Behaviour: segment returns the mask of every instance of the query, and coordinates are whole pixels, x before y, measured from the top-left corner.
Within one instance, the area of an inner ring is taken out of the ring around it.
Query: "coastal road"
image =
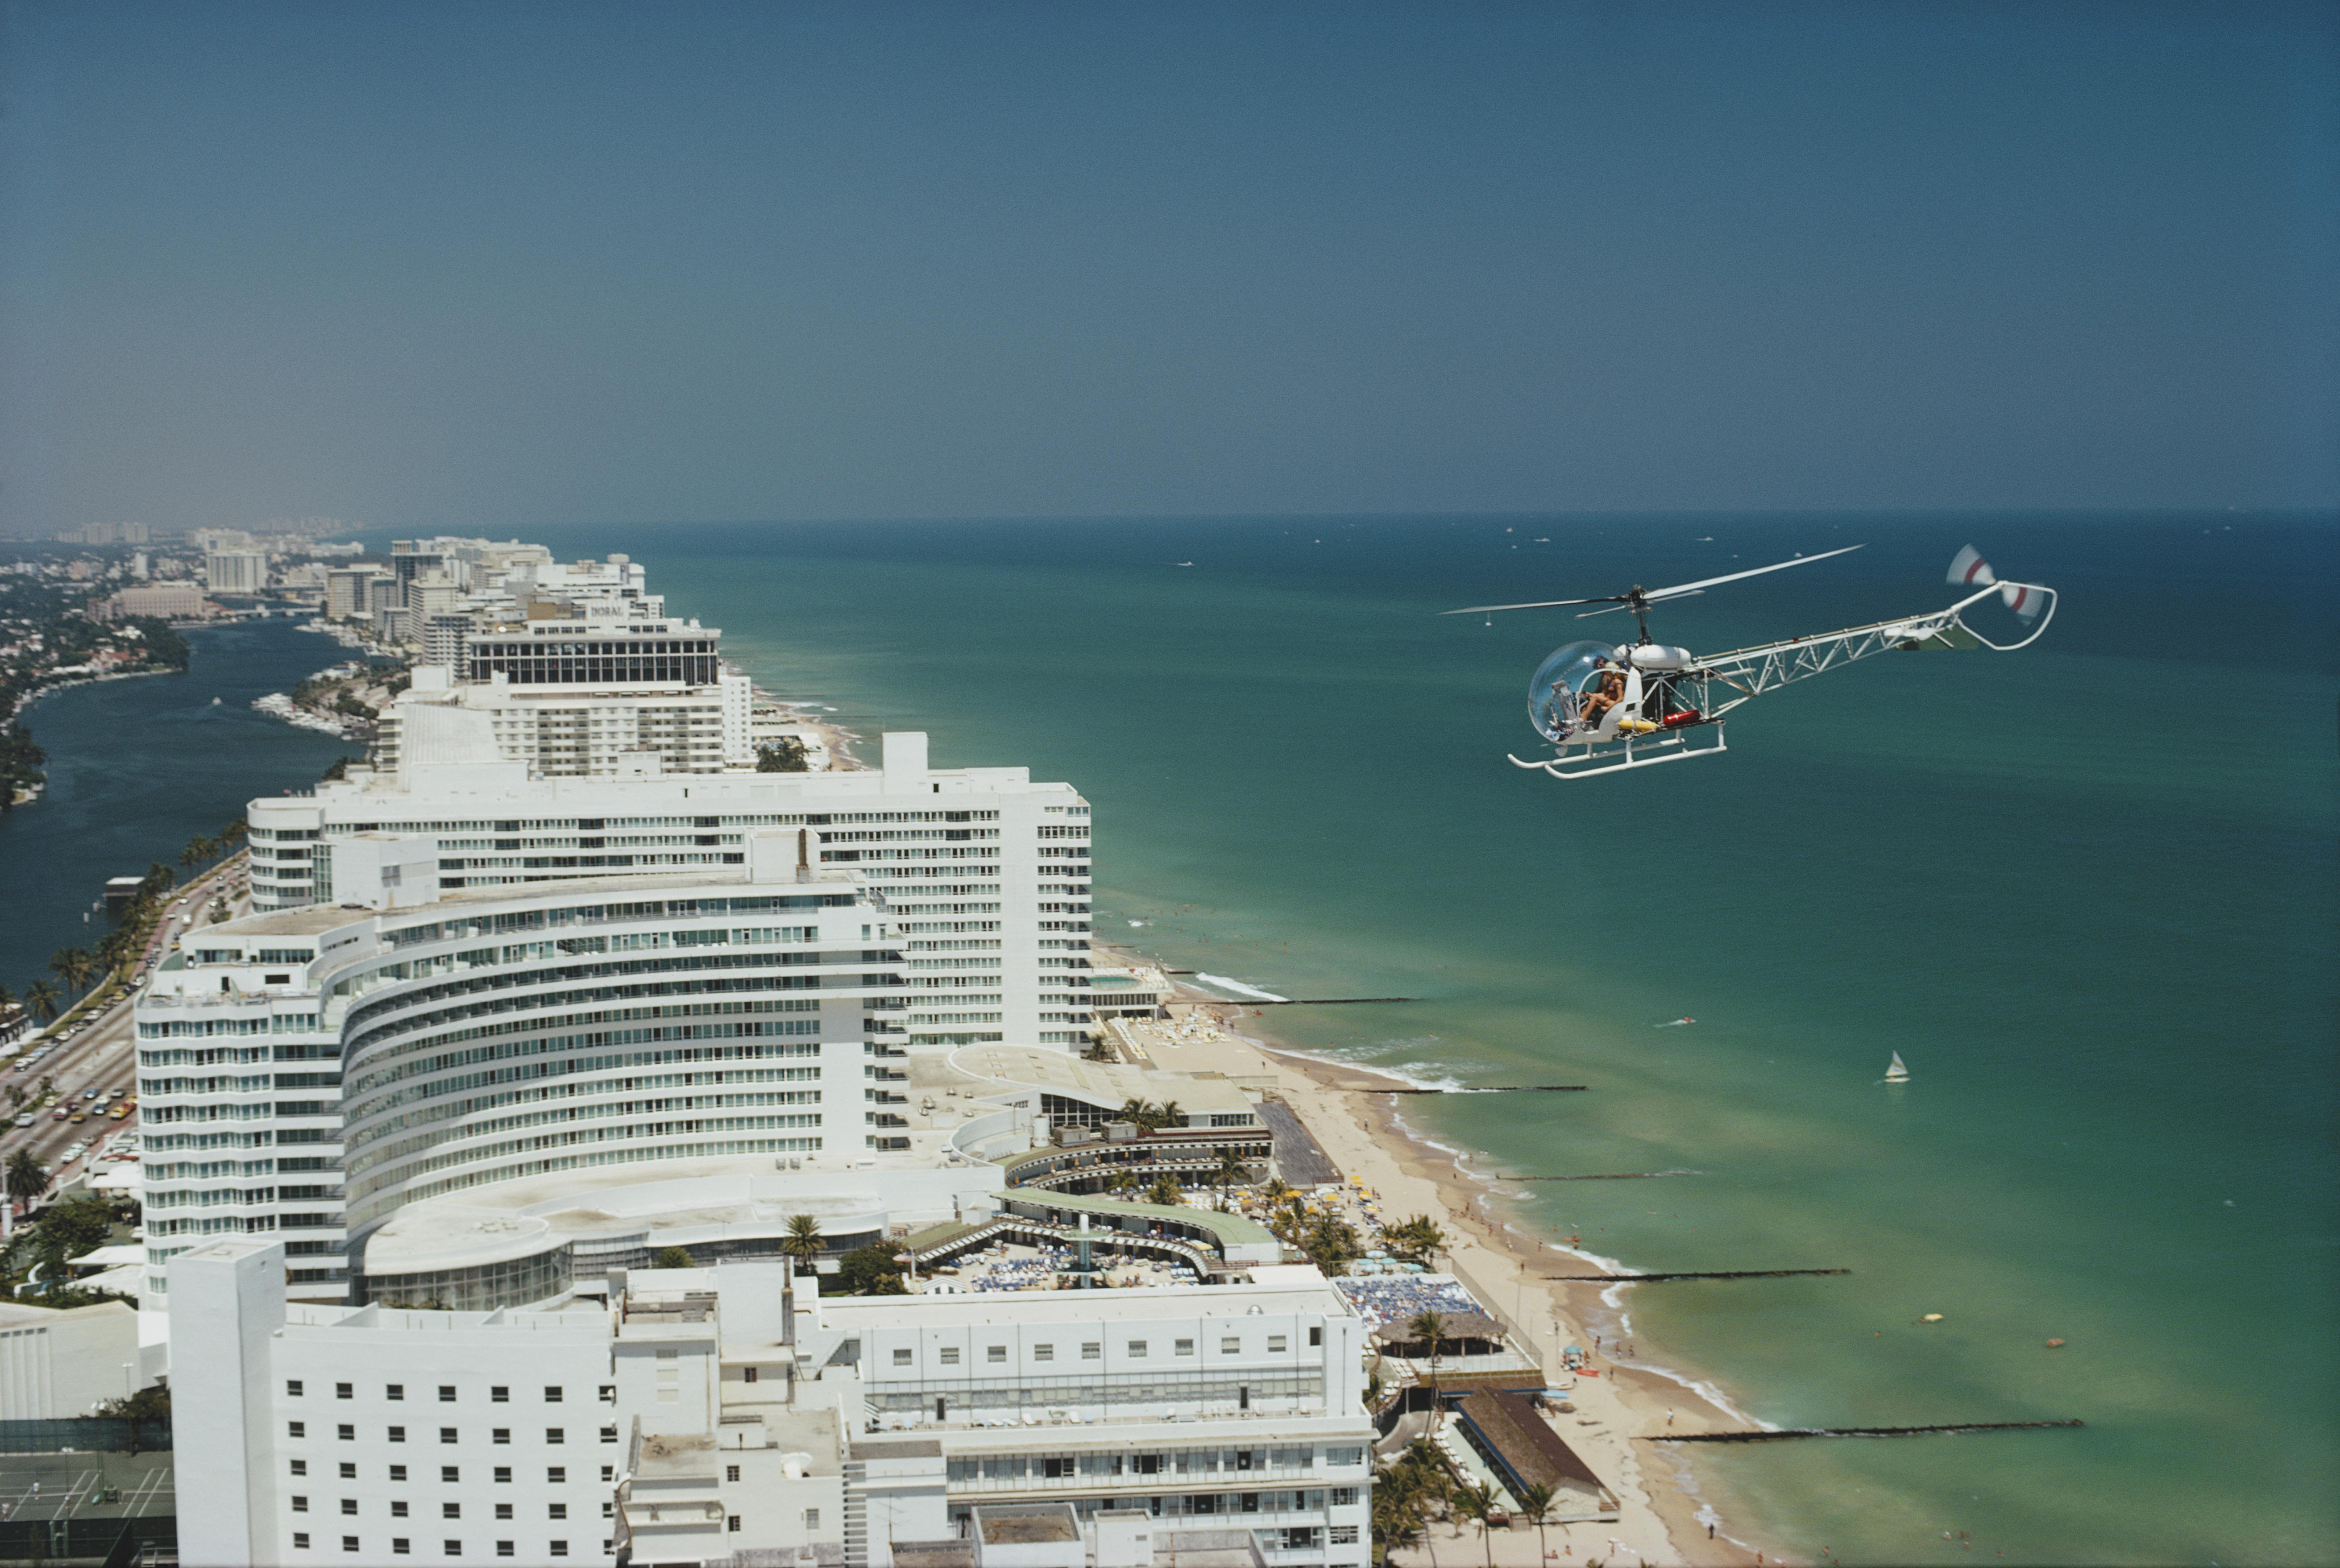
[[[124,997],[100,1014],[84,1019],[71,1040],[58,1045],[36,1065],[18,1066],[45,1041],[28,1038],[24,1052],[9,1061],[0,1083],[34,1094],[44,1077],[54,1079],[60,1108],[85,1111],[87,1119],[80,1123],[55,1120],[53,1108],[28,1104],[20,1111],[10,1111],[0,1143],[0,1162],[26,1147],[64,1180],[83,1173],[99,1141],[137,1126],[136,1113],[119,1122],[107,1118],[105,1091],[119,1087],[128,1096],[135,1093],[134,1006],[138,988],[135,983]],[[222,886],[235,886],[241,857],[233,857],[176,894],[155,929],[136,973],[141,982],[181,932],[202,922],[211,896]],[[62,1166],[62,1153],[75,1141],[90,1141],[93,1149],[70,1166]],[[29,1127],[15,1127],[15,1117],[28,1111],[35,1119]],[[84,1099],[84,1090],[98,1089],[100,1099]]]

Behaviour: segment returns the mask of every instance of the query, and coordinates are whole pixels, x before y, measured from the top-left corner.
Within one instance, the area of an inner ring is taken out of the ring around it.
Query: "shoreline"
[[[1562,1284],[1540,1277],[1567,1259],[1611,1272],[1631,1272],[1615,1260],[1533,1236],[1497,1211],[1495,1185],[1470,1168],[1472,1152],[1443,1145],[1406,1122],[1389,1089],[1419,1087],[1393,1075],[1314,1056],[1278,1039],[1244,1003],[1174,980],[1182,1001],[1215,1018],[1225,1039],[1210,1047],[1172,1047],[1154,1053],[1157,1065],[1172,1070],[1241,1071],[1229,1054],[1249,1054],[1344,1175],[1361,1176],[1393,1216],[1426,1213],[1451,1235],[1444,1265],[1542,1362],[1549,1380],[1566,1345],[1597,1350],[1586,1364],[1596,1372],[1574,1382],[1575,1427],[1566,1434],[1623,1505],[1615,1523],[1550,1527],[1556,1562],[1632,1559],[1700,1567],[1791,1562],[1740,1519],[1721,1516],[1684,1449],[1642,1439],[1760,1425],[1710,1382],[1680,1369],[1615,1355],[1621,1328],[1631,1350],[1630,1309],[1618,1285]],[[1099,942],[1096,950],[1111,958],[1131,956]],[[1197,1059],[1184,1068],[1175,1058],[1191,1052]]]

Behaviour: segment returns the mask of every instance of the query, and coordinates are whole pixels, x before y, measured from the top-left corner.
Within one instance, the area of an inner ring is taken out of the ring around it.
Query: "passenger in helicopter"
[[[1622,672],[1604,660],[1598,666],[1601,672],[1593,682],[1588,685],[1581,711],[1581,723],[1587,729],[1596,728],[1608,710],[1623,699],[1626,682]]]

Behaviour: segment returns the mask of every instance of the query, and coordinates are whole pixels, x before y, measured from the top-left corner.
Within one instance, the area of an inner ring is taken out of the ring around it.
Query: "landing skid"
[[[1542,771],[1557,779],[1569,780],[1722,753],[1727,749],[1721,724],[1713,724],[1692,729],[1601,741],[1584,747],[1567,746],[1555,757],[1533,761],[1507,757],[1516,768]],[[1711,734],[1710,744],[1691,744],[1700,734]]]

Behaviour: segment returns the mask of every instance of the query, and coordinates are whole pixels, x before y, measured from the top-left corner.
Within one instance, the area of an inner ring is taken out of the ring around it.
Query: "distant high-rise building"
[[[267,583],[267,556],[257,551],[226,550],[207,552],[205,560],[206,583],[213,594],[254,595],[265,590]]]

